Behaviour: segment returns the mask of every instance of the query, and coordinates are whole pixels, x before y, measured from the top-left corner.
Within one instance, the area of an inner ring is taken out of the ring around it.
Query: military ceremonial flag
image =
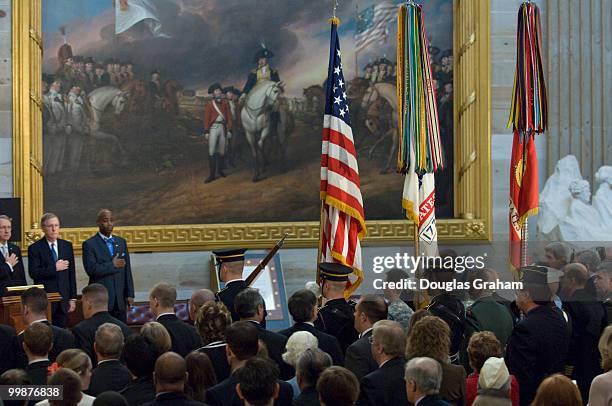
[[[361,249],[360,240],[366,235],[366,230],[357,158],[352,131],[345,83],[342,69],[340,45],[337,30],[338,19],[332,18],[331,30],[330,55],[326,85],[326,98],[322,142],[320,193],[322,203],[320,245],[320,262],[338,262],[353,268],[353,276],[345,293],[347,297],[359,286],[363,279]]]
[[[357,24],[355,38],[355,48],[357,52],[361,51],[373,43],[377,42],[382,42],[386,40],[388,35],[387,28],[390,23],[395,20],[396,6],[386,0],[377,4],[371,6],[365,9],[357,15]]]
[[[434,172],[442,166],[442,150],[437,108],[432,76],[428,42],[426,34],[421,6],[413,3],[408,3],[400,6],[398,14],[397,71],[398,129],[400,134],[399,141],[397,168],[399,172],[405,174],[402,204],[408,218],[413,220],[418,230],[418,243],[422,243],[419,252],[430,256],[437,255],[437,232],[435,222],[435,187]]]
[[[517,269],[526,264],[526,255],[522,252],[526,247],[527,217],[538,213],[538,174],[535,141],[535,134],[544,132],[547,127],[547,100],[541,53],[541,36],[540,13],[536,3],[523,3],[519,9],[517,21],[517,59],[511,109],[508,126],[512,126],[514,135],[511,160],[510,177],[509,225],[510,239],[510,261],[513,268]]]
[[[142,21],[147,25],[155,37],[170,37],[162,31],[162,26],[158,14],[157,8],[152,0],[120,0],[115,2],[115,34],[121,34],[136,24]]]

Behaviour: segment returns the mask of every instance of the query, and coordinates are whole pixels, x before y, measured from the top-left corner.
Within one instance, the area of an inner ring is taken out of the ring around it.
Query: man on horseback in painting
[[[268,63],[268,59],[273,57],[274,54],[262,44],[260,49],[256,52],[254,60],[257,64],[257,68],[250,71],[248,78],[243,90],[243,96],[244,98],[256,84],[262,82],[260,81],[269,80],[275,82],[281,82],[277,71],[271,68]]]
[[[208,183],[216,179],[217,172],[221,177],[225,177],[223,170],[223,161],[226,149],[227,138],[231,137],[232,124],[230,107],[227,101],[223,99],[223,92],[220,83],[215,83],[208,88],[208,93],[213,95],[213,98],[206,104],[204,112],[204,134],[209,143],[209,175],[205,182]]]

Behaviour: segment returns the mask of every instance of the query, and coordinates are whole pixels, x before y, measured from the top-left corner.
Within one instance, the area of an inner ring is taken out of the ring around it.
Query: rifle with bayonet
[[[257,278],[261,272],[272,259],[279,250],[283,245],[285,240],[288,236],[288,233],[284,233],[283,237],[278,241],[274,247],[270,250],[266,256],[252,272],[248,276],[245,281],[247,286],[250,286]]]

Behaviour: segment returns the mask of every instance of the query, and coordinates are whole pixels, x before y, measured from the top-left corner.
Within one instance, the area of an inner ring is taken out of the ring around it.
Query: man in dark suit
[[[159,357],[155,364],[154,378],[156,391],[156,395],[155,400],[144,404],[148,406],[204,406],[205,404],[201,402],[189,400],[184,392],[184,386],[187,379],[187,372],[185,360],[179,355],[173,352],[166,352]]]
[[[517,378],[520,390],[520,406],[530,405],[535,396],[536,390],[544,378],[555,373],[563,373],[567,357],[570,340],[570,332],[567,324],[561,313],[555,310],[551,300],[551,292],[547,284],[547,274],[548,268],[539,266],[521,267],[521,280],[524,289],[517,291],[517,297],[516,302],[524,317],[513,330],[507,345],[505,359],[509,372]]]
[[[1,374],[8,370],[16,367],[16,363],[15,354],[13,343],[15,342],[16,334],[15,330],[9,326],[0,324],[0,374]]]
[[[75,338],[69,330],[59,327],[51,325],[47,319],[47,314],[48,302],[47,295],[44,290],[36,287],[28,288],[21,296],[22,310],[22,317],[26,325],[30,325],[34,323],[42,323],[51,326],[53,334],[53,346],[48,354],[50,362],[54,362],[56,358],[62,351],[75,347]],[[24,335],[21,332],[16,338],[16,344],[15,353],[18,358],[18,367],[25,367],[27,364],[27,358],[23,348]]]
[[[89,277],[89,283],[99,283],[107,287],[109,298],[109,311],[112,316],[126,323],[126,307],[133,305],[134,297],[134,287],[130,260],[126,240],[118,236],[112,234],[114,226],[114,220],[111,210],[103,209],[98,213],[97,220],[99,232],[84,242],[82,246],[83,250],[83,264],[86,272]]]
[[[238,395],[245,405],[273,406],[274,400],[278,397],[280,387],[278,383],[279,372],[277,367],[273,361],[268,358],[255,357],[247,361],[244,366],[235,371],[235,375],[238,382],[236,389]]]
[[[97,330],[102,324],[107,323],[115,324],[121,328],[124,337],[130,336],[131,332],[126,324],[111,316],[108,311],[108,294],[106,289],[103,285],[95,283],[87,286],[82,291],[82,308],[84,320],[77,324],[72,330],[75,337],[75,342],[76,346],[86,352],[90,357],[94,366],[96,359],[94,348],[95,335]]]
[[[344,356],[339,343],[335,337],[325,333],[314,327],[314,322],[317,318],[318,312],[316,296],[311,290],[303,289],[296,292],[289,298],[288,305],[289,311],[295,323],[292,327],[278,332],[288,338],[294,333],[298,331],[306,331],[314,335],[318,340],[318,348],[330,355],[334,365],[343,365],[344,360]]]
[[[27,285],[21,254],[21,250],[18,246],[9,242],[12,231],[11,219],[5,215],[0,215],[0,295],[5,294],[5,288],[11,286],[18,286]]]
[[[264,318],[264,300],[260,293],[254,288],[247,288],[239,293],[234,300],[235,311],[239,316],[241,321],[247,321],[252,323],[258,328],[258,337],[266,346],[270,358],[276,363],[280,373],[280,378],[284,380],[290,379],[294,376],[295,372],[291,366],[284,362],[282,355],[285,351],[287,338],[283,335],[269,331],[264,328],[260,324]]]
[[[48,368],[50,364],[48,354],[53,344],[53,333],[51,327],[42,323],[33,323],[24,330],[24,340],[23,347],[28,359],[28,364],[25,369],[29,376],[33,385],[47,385],[47,380]]]
[[[97,330],[95,336],[94,348],[98,362],[97,367],[92,371],[91,380],[88,390],[88,394],[95,397],[101,393],[107,391],[117,391],[121,390],[131,382],[131,375],[128,369],[119,361],[123,349],[124,337],[120,327],[111,323],[104,323]]]
[[[440,365],[436,360],[426,357],[416,357],[407,362],[404,376],[407,399],[410,403],[420,406],[451,406],[449,402],[444,401],[439,395],[439,390],[442,380],[442,370]]]
[[[386,303],[382,297],[373,295],[365,295],[360,298],[355,308],[355,320],[354,324],[355,328],[359,333],[359,339],[349,346],[346,352],[345,363],[345,367],[354,373],[360,381],[367,374],[378,369],[379,365],[374,358],[372,352],[371,338],[374,324],[380,320],[386,320],[388,313]]]
[[[72,243],[65,240],[59,239],[60,224],[59,219],[55,214],[47,213],[41,217],[41,227],[45,236],[28,247],[28,272],[35,284],[43,284],[47,293],[56,292],[62,296],[62,300],[52,304],[52,323],[59,327],[66,327],[67,315],[76,309],[76,294],[75,264]]]
[[[320,375],[324,370],[332,365],[331,356],[318,348],[313,350],[307,350],[298,358],[296,366],[296,379],[301,392],[294,400],[293,406],[319,406],[319,396],[316,388],[316,384]]]
[[[126,338],[124,347],[123,356],[126,366],[134,377],[132,381],[120,392],[126,399],[130,405],[138,405],[155,400],[155,386],[153,382],[153,374],[156,360],[158,356],[155,345],[148,339],[139,334],[133,334]]]
[[[247,360],[251,359],[257,356],[259,347],[257,327],[252,323],[244,321],[238,321],[229,326],[226,330],[227,351],[227,355],[232,371],[244,366]],[[235,388],[239,381],[234,374],[206,391],[206,400],[212,406],[242,406],[243,404],[237,393]],[[278,381],[280,386],[279,395],[274,404],[277,406],[287,406],[291,405],[293,395],[293,391],[290,384],[283,381]]]
[[[371,351],[378,366],[376,370],[363,377],[361,381],[361,388],[358,406],[399,406],[404,405],[408,406],[407,395],[405,390],[404,373],[405,360],[403,357],[406,344],[406,337],[402,326],[397,322],[389,320],[380,320],[374,324],[372,336]]]
[[[358,339],[358,333],[354,327],[354,302],[349,302],[344,298],[344,294],[349,282],[348,276],[353,272],[352,268],[338,263],[319,263],[321,282],[321,289],[323,297],[327,300],[323,306],[319,309],[318,316],[314,326],[320,330],[337,338],[341,346],[344,353],[350,345]]]
[[[233,248],[231,249],[217,250],[212,252],[215,254],[218,268],[218,274],[219,280],[225,283],[224,288],[217,293],[217,300],[223,302],[231,313],[233,322],[240,319],[234,308],[234,299],[238,293],[247,288],[247,286],[243,278],[244,261],[246,249],[240,248]]]
[[[202,347],[202,340],[196,329],[192,326],[179,319],[176,315],[174,309],[176,302],[177,293],[174,287],[166,283],[158,283],[150,291],[149,299],[151,312],[156,316],[156,321],[163,325],[167,330],[171,338],[173,351],[184,357],[192,351]]]

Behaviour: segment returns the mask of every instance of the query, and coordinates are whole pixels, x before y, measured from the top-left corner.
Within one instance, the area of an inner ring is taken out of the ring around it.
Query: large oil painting
[[[57,213],[66,227],[92,226],[99,207],[111,208],[122,225],[152,225],[310,221],[318,221],[321,136],[329,46],[329,0],[44,0],[43,5],[43,164],[45,210]],[[403,177],[394,172],[397,137],[395,114],[395,71],[396,1],[343,0],[337,10],[344,71],[360,172],[366,220],[402,219],[401,196]],[[453,218],[453,0],[431,0],[423,2],[446,165],[437,175],[437,218]]]

